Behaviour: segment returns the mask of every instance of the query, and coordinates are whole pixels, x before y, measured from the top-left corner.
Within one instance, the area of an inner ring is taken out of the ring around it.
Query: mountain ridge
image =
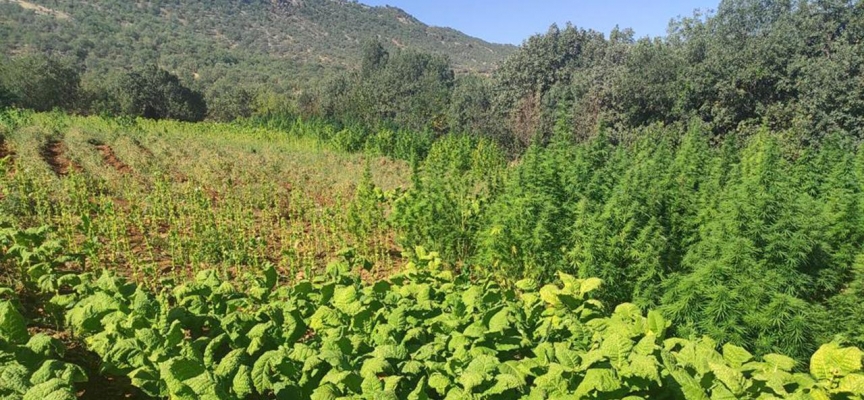
[[[211,83],[224,78],[288,87],[287,82],[317,80],[335,70],[353,69],[359,67],[363,44],[376,40],[393,49],[405,49],[449,56],[457,73],[491,73],[508,56],[516,50],[516,46],[490,43],[450,28],[428,25],[400,8],[389,6],[371,6],[347,0],[215,0],[203,2],[185,1],[117,1],[0,0],[0,47],[6,55],[35,51],[77,57],[90,70],[102,71],[146,63],[156,63],[184,77]]]

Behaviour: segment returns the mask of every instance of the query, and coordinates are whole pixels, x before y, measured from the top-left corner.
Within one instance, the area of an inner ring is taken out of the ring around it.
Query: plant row
[[[131,377],[131,383],[153,397],[180,399],[334,398],[452,399],[639,398],[861,398],[864,394],[861,350],[832,344],[825,345],[812,356],[808,373],[790,357],[772,354],[757,358],[742,347],[719,344],[709,338],[687,339],[666,337],[670,323],[657,312],[642,313],[634,304],[622,304],[610,312],[591,295],[602,285],[599,279],[580,279],[561,273],[559,284],[540,287],[531,279],[504,286],[492,279],[468,279],[441,268],[436,254],[421,252],[422,265],[409,264],[401,274],[369,284],[349,272],[349,263],[332,263],[324,275],[279,288],[275,269],[228,280],[211,271],[200,272],[193,281],[176,285],[167,282],[158,294],[109,273],[68,275],[56,279],[62,287],[46,307],[63,311],[66,328],[102,359],[104,374]],[[71,398],[74,383],[87,379],[80,368],[62,362],[62,344],[44,335],[29,336],[22,317],[10,300],[0,304],[0,394],[6,398]]]

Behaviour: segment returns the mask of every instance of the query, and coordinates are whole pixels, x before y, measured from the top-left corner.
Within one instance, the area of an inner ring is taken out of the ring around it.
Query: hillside
[[[294,82],[313,80],[330,71],[358,67],[363,43],[376,39],[394,49],[408,49],[449,56],[458,71],[491,72],[498,63],[515,50],[513,46],[491,44],[451,29],[428,26],[400,9],[389,7],[373,7],[342,0],[220,0],[203,2],[193,1],[107,1],[1,0],[0,5],[0,48],[5,55],[12,55],[29,50],[70,55],[86,61],[88,69],[97,71],[155,61],[163,67],[187,78],[194,78],[206,85],[224,77],[232,80],[290,88]]]

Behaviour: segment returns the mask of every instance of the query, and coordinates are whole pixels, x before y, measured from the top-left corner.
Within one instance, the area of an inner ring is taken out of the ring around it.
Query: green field
[[[716,8],[672,17],[663,36],[651,37],[620,25],[608,31],[558,23],[514,46],[488,43],[450,28],[432,27],[397,7],[368,5],[370,0],[66,1],[0,1],[0,316],[0,400],[135,399],[503,399],[864,399],[864,56],[864,0],[715,0]],[[516,31],[537,11],[560,19],[571,5],[522,1],[506,25]],[[501,27],[496,10],[467,1],[446,9],[467,23]],[[577,10],[605,7],[609,17],[628,19],[606,1]]]
[[[332,151],[314,141],[263,129],[247,129],[231,125],[143,122],[124,126],[119,121],[31,113],[6,122],[3,130],[5,153],[13,155],[4,162],[2,207],[5,215],[27,226],[49,225],[56,229],[56,237],[64,241],[70,252],[85,255],[82,270],[112,269],[141,282],[159,284],[152,279],[186,277],[206,268],[234,274],[245,268],[258,269],[271,262],[287,281],[323,267],[331,256],[347,246],[357,248],[382,271],[391,270],[402,263],[400,250],[386,231],[375,232],[360,243],[346,228],[346,210],[368,164],[374,183],[387,190],[407,187],[410,172],[406,164],[384,158],[348,155]]]
[[[160,122],[9,111],[2,114],[0,204],[3,211],[0,244],[3,270],[0,309],[0,397],[8,399],[140,398],[203,399],[355,399],[738,398],[860,398],[864,392],[861,350],[832,342],[798,359],[759,349],[755,354],[740,346],[692,334],[680,339],[673,336],[694,330],[668,317],[669,307],[657,310],[624,302],[602,303],[621,291],[602,280],[541,268],[543,242],[519,239],[520,225],[506,222],[523,201],[539,201],[524,181],[554,183],[539,177],[559,158],[589,163],[602,137],[581,147],[536,149],[510,168],[488,142],[446,137],[435,142],[421,166],[378,156],[344,153],[338,143],[350,131],[321,132],[329,127],[297,121],[277,129],[250,122],[233,124]],[[648,137],[643,141],[604,157],[611,167],[629,169],[625,177],[662,162],[664,141]],[[742,172],[752,163],[768,169],[785,165],[770,158],[772,144],[756,137],[742,150]],[[715,154],[686,141],[676,147],[676,154]],[[379,131],[366,138],[366,154],[374,154],[369,145],[393,134]],[[589,183],[605,171],[599,166],[582,177]],[[619,201],[612,190],[606,202]],[[640,162],[629,165],[631,151]],[[734,177],[725,184],[737,191]],[[546,224],[541,217],[524,222]],[[428,252],[420,244],[443,251]]]

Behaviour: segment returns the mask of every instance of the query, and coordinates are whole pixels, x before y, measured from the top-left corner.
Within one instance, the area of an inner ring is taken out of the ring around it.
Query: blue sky
[[[569,21],[577,26],[607,33],[617,25],[623,28],[629,27],[635,30],[637,37],[664,35],[670,19],[680,16],[691,16],[694,9],[711,10],[718,8],[719,0],[503,0],[360,0],[361,3],[372,5],[391,5],[401,8],[427,24],[454,28],[476,37],[492,42],[518,44],[533,34],[546,32],[551,23],[557,23],[562,26]]]

